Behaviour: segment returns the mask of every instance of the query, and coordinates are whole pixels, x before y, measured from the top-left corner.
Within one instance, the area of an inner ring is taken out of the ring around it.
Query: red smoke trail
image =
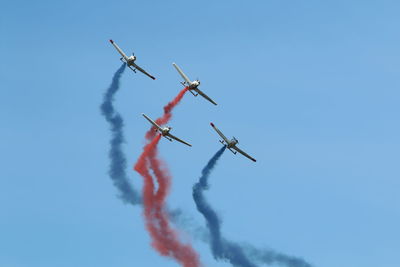
[[[162,117],[158,118],[155,122],[160,125],[166,124],[171,118],[172,117],[172,113],[171,112],[176,105],[180,102],[185,94],[188,90],[188,87],[183,88],[176,97],[164,107],[164,113]],[[149,141],[153,139],[156,134],[156,129],[153,125],[150,130],[146,133],[146,137],[147,141]]]
[[[146,138],[149,143],[145,147],[134,168],[144,179],[143,197],[144,215],[146,222],[146,226],[152,238],[152,246],[162,255],[172,257],[186,267],[193,267],[200,266],[198,255],[189,244],[182,244],[179,240],[179,235],[170,225],[168,215],[165,211],[165,201],[168,194],[171,182],[171,177],[165,164],[158,156],[157,145],[162,135],[156,135],[155,129],[151,128],[146,134]],[[157,123],[164,124],[170,120],[172,116],[171,111],[180,101],[188,89],[184,88],[170,103],[164,107],[164,114],[161,118],[157,119]],[[158,186],[157,191],[152,176],[149,170],[150,166],[157,182]]]

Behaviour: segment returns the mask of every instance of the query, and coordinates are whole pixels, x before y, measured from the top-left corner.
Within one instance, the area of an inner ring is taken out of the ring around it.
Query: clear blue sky
[[[399,1],[390,0],[284,1],[177,1],[16,1],[2,2],[0,21],[0,119],[3,124],[0,134],[0,267],[177,266],[173,261],[159,256],[150,246],[140,209],[122,204],[107,174],[110,132],[99,110],[103,94],[120,64],[117,53],[108,41],[111,37],[128,53],[135,50],[138,64],[157,77],[156,81],[127,70],[122,79],[122,89],[117,95],[116,107],[125,118],[127,142],[125,148],[131,167],[141,152],[144,134],[150,125],[139,115],[143,112],[154,118],[161,114],[163,105],[181,89],[180,78],[170,63],[175,62],[192,78],[201,78],[201,89],[218,102],[217,108],[203,99],[187,94],[176,110],[171,125],[175,134],[193,144],[192,148],[162,140],[160,150],[174,177],[172,191],[168,201],[170,206],[182,208],[202,226],[205,220],[196,212],[190,191],[205,163],[220,147],[217,135],[208,124],[211,120],[228,136],[237,136],[241,147],[259,160],[254,163],[241,156],[225,152],[211,179],[211,188],[206,196],[223,218],[222,232],[231,240],[247,242],[259,247],[268,247],[304,258],[316,266],[333,267],[398,267],[400,243],[400,167],[399,80],[400,68]],[[213,260],[207,244],[192,240],[205,266],[229,266]],[[141,179],[134,171],[129,173],[137,188],[141,188]]]

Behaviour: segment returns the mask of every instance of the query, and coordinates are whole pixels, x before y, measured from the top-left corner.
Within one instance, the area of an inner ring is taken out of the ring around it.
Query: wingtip
[[[214,127],[214,125],[211,121],[210,125],[213,127]]]
[[[109,42],[113,44],[114,42],[112,39],[108,40],[111,41]]]
[[[156,78],[152,76],[151,77],[154,81]]]

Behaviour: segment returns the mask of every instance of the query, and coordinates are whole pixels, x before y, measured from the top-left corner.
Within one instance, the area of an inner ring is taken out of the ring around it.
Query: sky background
[[[160,256],[151,248],[149,236],[144,227],[141,208],[122,204],[108,175],[109,126],[100,114],[99,105],[114,73],[120,66],[119,55],[107,40],[111,38],[128,54],[134,51],[139,65],[158,78],[154,80],[126,69],[114,104],[125,120],[126,151],[130,177],[139,191],[142,184],[140,176],[131,169],[142,150],[144,134],[150,125],[141,116],[142,111],[154,119],[162,114],[162,107],[182,89],[180,77],[171,63],[176,62],[190,78],[202,80],[200,88],[220,105],[214,106],[203,99],[187,94],[175,111],[171,124],[174,134],[193,144],[192,148],[162,140],[159,149],[174,178],[168,203],[170,207],[183,209],[198,225],[204,226],[204,219],[197,212],[192,197],[192,187],[209,158],[220,148],[219,138],[209,125],[212,120],[227,137],[237,136],[241,148],[257,159],[257,163],[226,151],[210,179],[211,187],[206,196],[223,220],[222,231],[227,238],[301,257],[317,267],[398,267],[400,243],[400,164],[399,83],[400,65],[400,2],[394,0],[260,1],[182,1],[26,1],[2,1],[0,11],[0,119],[3,125],[0,134],[0,267],[95,266],[178,266],[174,261]],[[213,260],[208,244],[191,239],[205,266],[230,266]]]

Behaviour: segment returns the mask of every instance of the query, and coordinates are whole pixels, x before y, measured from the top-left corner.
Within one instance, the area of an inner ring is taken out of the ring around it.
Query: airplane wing
[[[161,127],[155,122],[147,116],[146,115],[142,113],[143,116],[155,127],[160,130],[161,130]]]
[[[228,145],[229,141],[217,127],[212,123],[209,124],[214,128],[214,129],[221,137]]]
[[[189,86],[191,82],[189,79],[178,66],[174,63],[172,63],[175,68],[185,81]]]
[[[110,39],[110,42],[116,49],[121,55],[124,59],[126,63],[128,60],[127,60],[128,58],[125,54],[119,47],[115,42],[114,44],[114,41]]]
[[[215,102],[209,97],[200,90],[201,89],[196,88],[194,89],[192,90],[194,90],[203,97],[215,105],[217,105],[217,103]]]
[[[146,72],[146,71],[134,63],[133,62],[132,66],[146,75],[152,79],[155,80],[155,77]]]
[[[256,162],[256,159],[255,159],[240,149],[236,146],[234,146],[233,149],[235,150],[246,157],[255,162]]]
[[[193,146],[192,145],[184,141],[169,133],[166,135],[176,140],[177,141],[178,141],[189,146]]]

